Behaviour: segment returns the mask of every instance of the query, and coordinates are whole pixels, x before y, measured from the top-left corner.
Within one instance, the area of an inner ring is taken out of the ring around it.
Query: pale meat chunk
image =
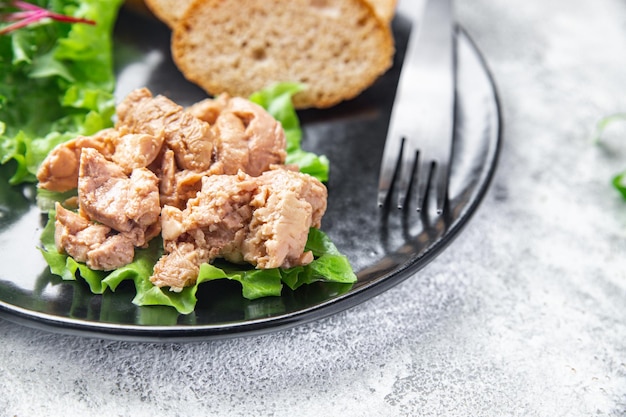
[[[272,192],[269,187],[263,187],[254,202],[260,206],[255,210],[250,226],[250,231],[243,243],[241,250],[243,260],[257,266],[257,268],[264,269],[296,266],[310,263],[313,259],[312,253],[304,251],[312,217],[312,207],[307,201],[298,198],[297,194],[291,191],[284,191]]]
[[[143,133],[156,137],[162,135],[167,146],[174,151],[176,161],[180,169],[189,169],[199,171],[207,170],[213,162],[213,134],[209,124],[184,111],[182,107],[165,97],[160,95],[153,97],[148,89],[144,88],[132,91],[117,107],[118,120],[115,127],[122,133]]]
[[[154,136],[149,134],[142,133],[136,134],[131,133],[120,136],[116,144],[115,149],[110,159],[124,169],[125,173],[130,173],[133,169],[148,167],[157,157],[160,153],[164,139],[163,135]]]
[[[236,97],[228,99],[214,122],[213,127],[217,143],[217,162],[212,168],[212,172],[233,175],[240,170],[252,176],[257,176],[269,169],[271,165],[284,163],[286,156],[286,139],[282,125],[278,122],[262,107],[243,98]]]
[[[195,197],[202,187],[202,180],[207,174],[188,170],[184,170],[176,173],[175,176],[175,201],[165,200],[162,201],[163,204],[169,204],[184,209],[188,200]]]
[[[156,263],[151,281],[158,286],[167,286],[176,291],[195,282],[200,264],[214,259],[219,256],[223,248],[235,242],[242,242],[245,235],[245,229],[252,216],[252,209],[249,204],[257,185],[243,173],[237,176],[216,175],[203,177],[202,189],[195,198],[189,200],[184,210],[164,205],[161,215],[161,229],[166,254]]]
[[[107,159],[114,161],[129,173],[135,168],[146,167],[154,160],[159,153],[163,140],[163,136],[154,136],[146,134],[130,134],[120,135],[118,131],[112,128],[103,130],[92,136],[79,136],[54,148],[45,159],[38,170],[37,176],[40,188],[62,192],[77,188],[81,151],[85,148],[94,148]]]
[[[311,218],[311,227],[319,228],[321,225],[321,221],[327,207],[327,190],[323,183],[311,176],[292,169],[288,166],[272,166],[270,171],[265,172],[258,180],[258,183],[270,187],[273,193],[284,191],[288,191],[297,194],[299,198],[305,200],[310,204],[312,209]]]
[[[327,207],[327,191],[325,186],[315,178],[298,172],[278,168],[266,172],[258,178],[259,188],[251,204],[254,208],[253,217],[249,227],[249,232],[240,249],[243,259],[261,269],[276,268],[287,268],[310,263],[313,259],[313,254],[304,251],[310,227],[320,227],[322,217]]]
[[[202,188],[195,198],[190,199],[182,213],[182,223],[185,233],[198,229],[202,229],[208,237],[212,247],[219,249],[236,239],[235,235],[249,223],[252,214],[252,210],[249,204],[257,187],[256,182],[244,173],[234,176],[221,175],[217,176],[205,176],[202,180]],[[172,232],[166,231],[164,236],[174,236]]]
[[[79,171],[80,157],[83,148],[92,148],[97,150],[108,158],[113,154],[119,135],[115,129],[105,129],[92,136],[79,136],[69,141],[55,147],[47,156],[40,166],[37,173],[38,187],[52,191],[63,192],[77,188]]]
[[[87,253],[104,242],[112,229],[106,226],[95,224],[88,219],[62,207],[58,202],[55,206],[56,211],[55,226],[55,244],[58,250],[70,254],[76,261],[85,262],[87,259]]]
[[[155,286],[162,287],[170,287],[170,291],[179,292],[185,287],[192,285],[196,282],[201,264],[207,260],[203,258],[202,252],[197,249],[192,243],[185,243],[183,242],[171,248],[170,252],[159,259],[155,265],[153,270],[153,274],[150,280]]]
[[[166,253],[159,261],[150,280],[157,286],[168,286],[175,291],[194,283],[200,264],[221,257],[233,262],[247,262],[259,268],[288,267],[310,263],[313,259],[312,254],[304,251],[310,227],[318,227],[326,207],[327,192],[325,186],[316,179],[307,175],[284,169],[274,169],[254,178],[240,171],[237,175],[220,175],[204,177],[201,190],[195,198],[189,200],[184,211],[170,206],[164,207],[161,216],[162,234]]]
[[[155,174],[145,168],[134,169],[128,178],[123,169],[116,164],[107,160],[95,150],[87,148],[83,150],[81,157],[78,191],[80,208],[81,212],[91,219],[106,225],[133,238],[135,246],[143,246],[155,233],[155,225],[159,221],[160,207],[158,185],[158,179]]]
[[[218,117],[227,105],[230,98],[230,95],[223,93],[214,98],[205,99],[195,103],[185,110],[197,118],[206,122],[211,125],[215,124]]]
[[[159,180],[159,189],[162,207],[164,204],[177,205],[165,201],[176,201],[176,197],[175,193],[176,189],[175,182],[175,177],[177,170],[173,151],[167,148],[164,148],[162,154],[155,163],[152,170],[157,176]]]
[[[200,189],[202,177],[208,175],[235,174],[241,170],[250,175],[257,176],[269,169],[271,165],[283,163],[286,157],[285,147],[286,143],[284,132],[281,125],[261,107],[244,99],[232,98],[222,95],[215,99],[206,99],[185,110],[199,119],[215,125],[213,126],[215,142],[217,147],[217,161],[206,171],[186,169],[177,169],[175,156],[175,152],[168,148],[161,156],[160,165],[155,170],[160,180],[161,205],[170,205],[183,209],[188,199],[193,198]]]
[[[113,270],[132,262],[134,257],[134,245],[122,235],[112,234],[112,230],[107,226],[95,223],[71,211],[65,209],[60,204],[56,202],[55,235],[55,244],[60,253],[66,253],[71,256],[77,261],[84,262],[91,268],[95,270]]]
[[[188,200],[196,196],[197,192],[201,190],[202,178],[209,173],[190,170],[177,170],[174,158],[174,152],[168,149],[162,155],[160,161],[160,166],[154,168],[155,173],[159,179],[159,189],[161,206],[170,205],[181,209],[184,209]]]
[[[114,234],[106,239],[103,243],[89,252],[88,255],[87,264],[91,269],[108,271],[120,268],[132,262],[134,258],[135,248],[134,243],[125,236],[120,234]]]

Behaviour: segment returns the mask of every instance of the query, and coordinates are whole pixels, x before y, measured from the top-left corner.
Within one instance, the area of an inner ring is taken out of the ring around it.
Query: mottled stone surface
[[[626,3],[620,0],[456,0],[458,18],[485,55],[497,82],[503,106],[504,140],[499,169],[484,203],[460,237],[440,256],[416,276],[368,302],[324,320],[269,335],[203,343],[179,344],[126,343],[44,333],[0,320],[0,416],[141,416],[156,415],[181,416],[322,416],[557,416],[626,415],[626,204],[609,185],[612,175],[626,168],[626,122],[608,127],[603,147],[591,143],[595,124],[601,117],[626,110]]]

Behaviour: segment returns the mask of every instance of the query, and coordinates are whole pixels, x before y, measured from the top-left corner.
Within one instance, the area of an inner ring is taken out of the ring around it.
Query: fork
[[[454,39],[452,15],[452,0],[426,0],[422,16],[419,20],[417,29],[412,28],[393,106],[379,174],[378,204],[381,208],[389,198],[394,183],[398,191],[397,208],[403,208],[408,196],[415,170],[417,165],[417,211],[424,207],[427,191],[435,191],[437,212],[442,213],[446,203],[453,135],[455,88],[454,61]]]

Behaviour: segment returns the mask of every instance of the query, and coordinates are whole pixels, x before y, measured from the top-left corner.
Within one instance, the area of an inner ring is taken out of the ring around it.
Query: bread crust
[[[308,88],[293,97],[296,108],[329,107],[356,96],[369,86],[391,66],[394,48],[390,25],[379,17],[369,0],[194,0],[174,27],[172,39],[172,53],[174,61],[187,79],[197,84],[211,95],[227,92],[233,96],[246,96],[275,82],[286,81],[304,83]]]
[[[144,0],[147,7],[158,19],[162,21],[171,28],[175,26],[192,2],[192,0]]]
[[[367,0],[375,11],[379,18],[385,22],[390,23],[394,16],[397,4],[397,0]]]
[[[127,0],[128,3],[144,6],[143,1],[152,13],[169,26],[173,28],[194,0]],[[385,22],[390,23],[395,13],[395,9],[397,4],[397,0],[367,0],[381,20]]]

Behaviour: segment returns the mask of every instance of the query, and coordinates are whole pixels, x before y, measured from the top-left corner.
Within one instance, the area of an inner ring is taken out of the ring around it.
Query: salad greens
[[[197,281],[193,286],[187,287],[178,293],[154,286],[149,280],[153,266],[163,253],[162,244],[159,238],[154,238],[148,248],[136,250],[135,258],[133,262],[112,272],[96,271],[66,255],[57,252],[54,240],[54,212],[50,212],[49,220],[41,238],[43,246],[41,251],[50,267],[50,271],[65,280],[75,280],[78,273],[87,283],[94,294],[102,294],[108,290],[114,291],[122,281],[129,280],[134,282],[136,293],[132,303],[140,306],[161,305],[174,307],[180,314],[188,314],[194,311],[197,300],[196,295],[199,285],[213,280],[228,279],[241,283],[243,297],[250,300],[270,296],[280,296],[285,285],[294,290],[303,285],[319,281],[350,284],[355,282],[356,278],[346,257],[340,253],[328,237],[320,230],[311,227],[305,250],[311,250],[316,258],[309,265],[283,269],[276,269],[261,270],[246,266],[227,263],[202,264]]]
[[[132,302],[139,306],[154,305],[162,305],[174,307],[180,314],[189,314],[194,310],[197,300],[196,295],[199,284],[220,279],[228,279],[241,283],[243,297],[249,299],[281,295],[284,284],[293,290],[303,285],[319,281],[349,284],[356,282],[356,277],[347,258],[339,252],[326,234],[315,228],[310,229],[305,250],[313,252],[314,260],[310,264],[286,269],[255,269],[250,266],[235,265],[226,262],[206,263],[201,266],[196,284],[185,288],[179,293],[154,286],[149,279],[152,274],[153,266],[163,253],[161,238],[154,238],[148,248],[136,250],[135,258],[133,262],[112,272],[96,271],[66,255],[57,252],[54,239],[54,226],[55,212],[50,212],[48,222],[41,237],[43,247],[41,251],[48,264],[52,273],[66,280],[75,280],[77,274],[85,280],[93,293],[101,294],[108,290],[114,291],[122,281],[131,280],[135,283],[136,295]],[[324,178],[328,177],[328,159],[304,151],[299,147],[302,134],[297,116],[290,97],[301,88],[298,84],[287,83],[271,86],[254,94],[252,100],[264,107],[283,125],[288,139],[288,153],[291,157],[291,163],[304,163],[305,168]]]
[[[29,23],[23,27],[11,27],[15,22],[0,26],[8,34],[0,35],[0,164],[12,162],[15,167],[10,183],[34,182],[37,168],[53,147],[79,135],[89,135],[112,125],[115,104],[113,94],[115,83],[112,58],[112,30],[122,0],[36,0],[30,6],[24,2],[1,3],[0,10],[9,20],[24,17],[19,23]],[[36,15],[36,6],[47,10]],[[71,17],[64,20],[59,15]]]

